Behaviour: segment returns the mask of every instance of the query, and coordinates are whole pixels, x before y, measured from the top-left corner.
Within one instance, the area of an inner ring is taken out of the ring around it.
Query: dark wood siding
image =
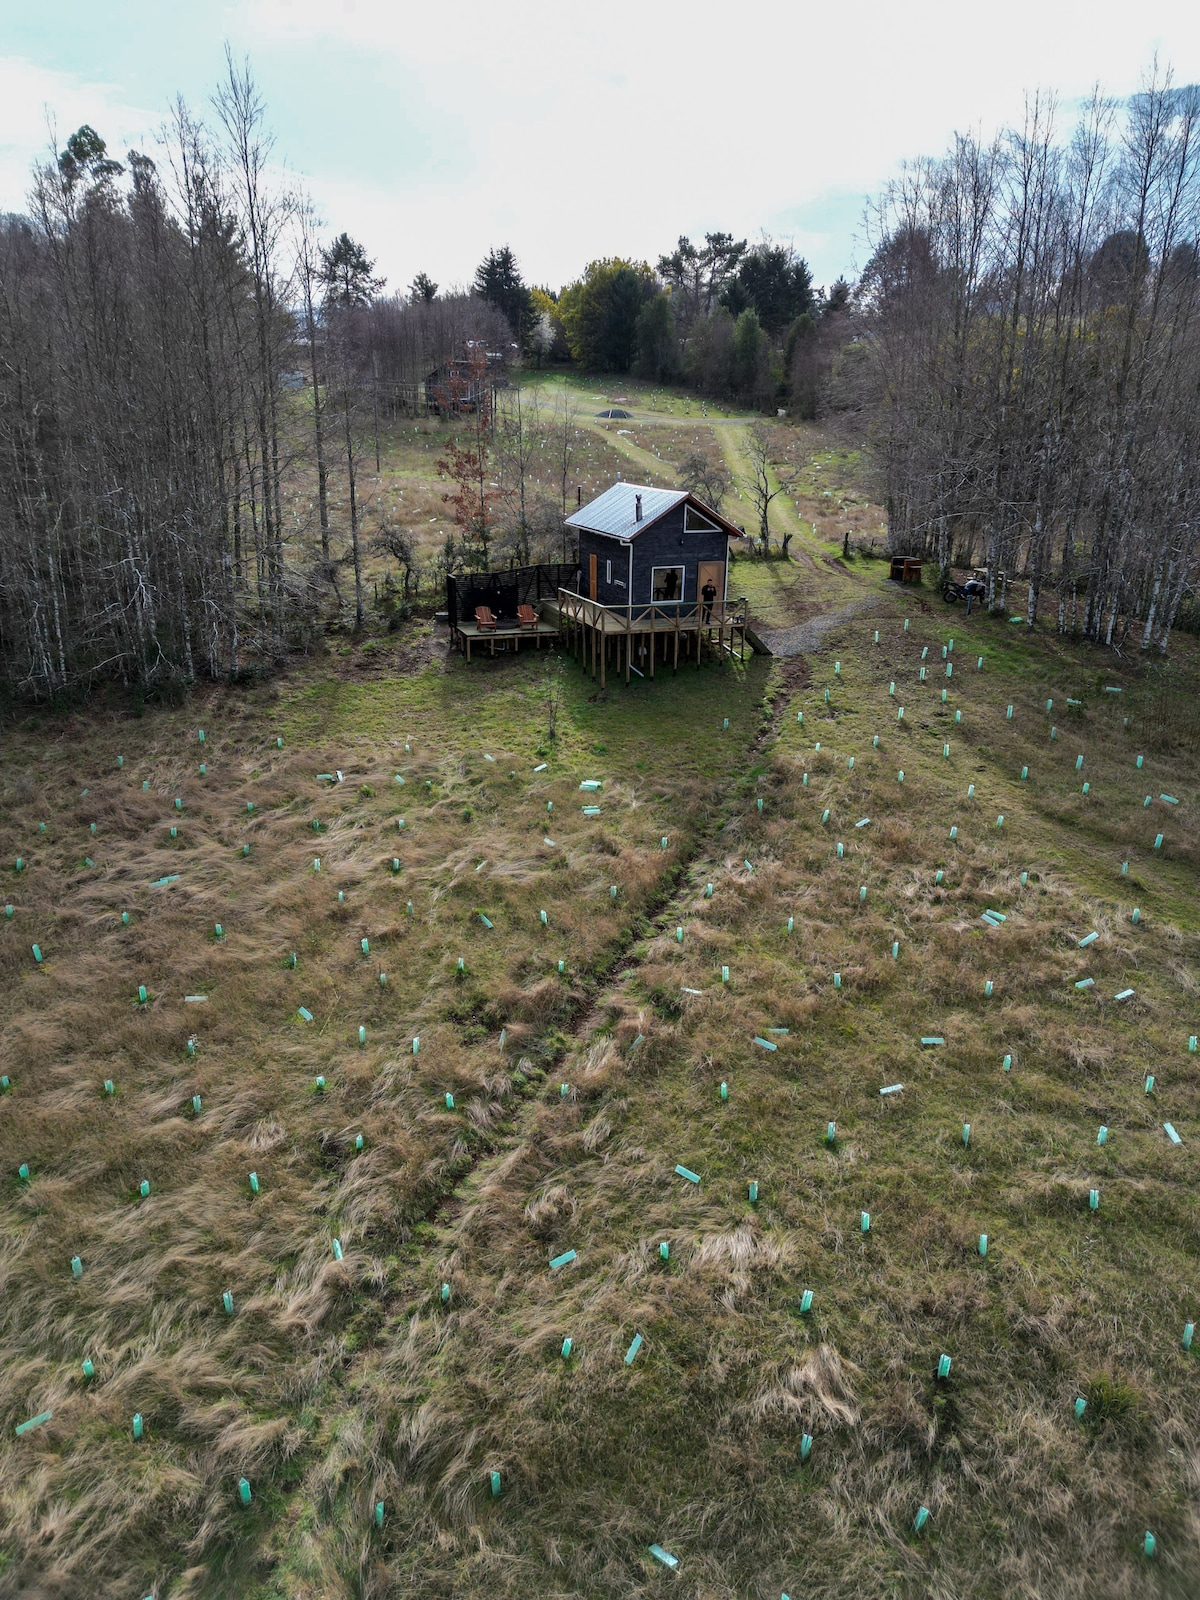
[[[703,561],[727,561],[728,535],[722,530],[699,532],[684,532],[684,504],[682,503],[633,539],[634,558],[633,602],[644,604],[652,598],[652,569],[661,566],[682,566],[684,570],[684,588],[680,599],[694,603],[697,598],[697,565]]]
[[[599,534],[586,530],[579,530],[580,593],[587,593],[589,558],[592,553],[597,555],[598,583],[597,601],[606,605],[625,605],[629,599],[627,583],[629,558],[628,547],[617,538]],[[612,562],[612,583],[606,582],[606,564]]]

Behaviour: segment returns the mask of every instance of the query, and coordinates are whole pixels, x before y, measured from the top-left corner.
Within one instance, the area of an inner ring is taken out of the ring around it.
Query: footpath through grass
[[[17,1594],[510,1597],[867,1595],[1191,1595],[1200,1580],[1193,1462],[1198,1415],[1183,1327],[1199,1317],[1195,1144],[1200,1135],[1196,761],[1185,727],[1147,729],[1142,669],[939,610],[853,574],[835,580],[874,604],[804,662],[685,672],[601,694],[574,664],[524,659],[352,681],[316,663],[269,695],[220,694],[131,723],[81,719],[16,730],[4,770],[0,841],[13,911],[0,928],[4,1249],[0,1286],[0,1582]]]

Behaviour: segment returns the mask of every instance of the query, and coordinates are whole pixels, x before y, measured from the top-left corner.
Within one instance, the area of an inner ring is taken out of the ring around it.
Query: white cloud
[[[1165,0],[1139,11],[1104,0],[1011,0],[1003,9],[964,6],[960,0],[859,0],[853,7],[769,0],[712,1],[605,0],[586,6],[554,0],[455,0],[453,7],[373,0],[194,0],[193,22],[212,42],[211,78],[220,77],[222,33],[271,88],[270,118],[280,135],[278,153],[307,178],[331,229],[360,236],[397,290],[422,269],[444,283],[468,278],[489,245],[510,242],[530,280],[563,283],[597,255],[618,253],[653,260],[681,233],[723,227],[751,237],[764,225],[809,253],[819,282],[863,257],[853,242],[862,205],[906,156],[939,152],[957,128],[990,131],[1021,116],[1024,92],[1049,87],[1066,103],[1099,82],[1116,95],[1131,91],[1156,53],[1184,81],[1200,79],[1200,9],[1189,0]],[[31,157],[45,147],[43,103],[54,106],[62,135],[86,120],[96,123],[117,153],[155,129],[175,85],[164,80],[161,110],[149,113],[127,103],[120,85],[0,59],[0,206],[20,202]],[[153,42],[141,41],[142,83]],[[115,53],[107,74],[120,78],[122,61]]]
[[[91,123],[108,143],[110,155],[122,160],[129,148],[150,144],[163,116],[128,104],[118,85],[90,81],[78,75],[46,68],[20,57],[0,56],[0,210],[24,210],[33,162],[47,160],[56,141],[59,148],[81,124]]]
[[[1021,116],[1024,93],[1049,86],[1065,96],[1085,94],[1097,79],[1118,94],[1132,89],[1156,52],[1184,79],[1200,76],[1200,24],[1195,6],[1172,0],[1139,13],[1056,0],[1012,0],[1003,10],[962,6],[961,0],[796,6],[773,0],[667,5],[658,0],[610,0],[586,8],[541,0],[458,0],[453,8],[400,6],[388,0],[252,0],[247,25],[253,51],[279,44],[361,52],[392,67],[398,86],[417,84],[429,119],[452,129],[465,150],[460,181],[438,192],[398,169],[394,185],[358,186],[350,195],[363,221],[344,224],[369,237],[386,270],[405,278],[421,267],[442,278],[467,275],[488,244],[510,240],[532,278],[561,282],[599,253],[655,257],[680,232],[721,226],[754,234],[821,197],[875,190],[904,156],[941,151],[955,129],[992,129]],[[810,214],[796,244],[812,249],[819,277],[830,278],[856,254],[841,219],[835,236]]]

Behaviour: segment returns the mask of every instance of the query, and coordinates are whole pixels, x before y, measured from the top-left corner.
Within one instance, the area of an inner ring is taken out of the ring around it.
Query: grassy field
[[[854,603],[817,655],[693,670],[603,692],[567,657],[448,663],[427,621],[302,661],[270,687],[213,690],[139,716],[114,703],[5,725],[0,807],[5,913],[0,922],[0,1218],[0,1594],[57,1597],[519,1600],[677,1595],[692,1600],[777,1600],[777,1596],[1191,1596],[1200,1586],[1200,1413],[1182,1333],[1197,1316],[1200,963],[1197,656],[1185,638],[1167,674],[890,588],[879,562],[841,560],[836,514],[870,519],[851,454],[814,434],[791,564],[738,562],[732,584],[775,627]],[[679,398],[644,396],[678,448]]]

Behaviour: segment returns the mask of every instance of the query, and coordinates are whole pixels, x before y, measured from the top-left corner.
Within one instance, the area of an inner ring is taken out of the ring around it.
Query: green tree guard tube
[[[836,1140],[836,1123],[831,1121],[827,1123],[825,1138],[826,1144],[832,1146]]]
[[[913,1526],[915,1533],[920,1533],[923,1529],[930,1515],[929,1509],[922,1504],[918,1509],[914,1521]]]
[[[385,1502],[381,1500],[375,1503],[374,1512],[374,1519],[375,1527],[380,1530],[383,1528],[385,1519]]]
[[[142,1179],[139,1185],[139,1193],[142,1198],[150,1197],[151,1187],[148,1179]]]
[[[865,885],[860,887],[859,894],[860,903],[865,902],[867,895],[867,889]]]
[[[238,1489],[239,1499],[242,1506],[250,1506],[252,1499],[252,1493],[250,1483],[245,1477],[241,1477],[238,1482]]]
[[[801,1314],[807,1315],[811,1312],[813,1301],[813,1291],[810,1289],[805,1289],[802,1293],[799,1309]]]
[[[70,1263],[72,1275],[75,1280],[79,1280],[82,1276],[83,1269],[81,1259],[77,1256],[73,1256]]]
[[[968,1147],[970,1139],[971,1129],[970,1123],[964,1123],[962,1126],[962,1142],[964,1147]]]
[[[864,1211],[860,1213],[860,1230],[864,1235],[870,1231],[870,1216],[868,1212]]]
[[[192,1110],[195,1115],[200,1115],[202,1108],[202,1103],[201,1096],[197,1094],[192,1097]]]
[[[332,1242],[332,1249],[335,1260],[339,1261],[343,1260],[343,1249],[340,1240],[335,1237]]]
[[[355,1148],[356,1152],[361,1152],[364,1147],[364,1139],[362,1133],[357,1133],[355,1140]]]
[[[706,884],[705,893],[705,898],[712,898],[713,892],[713,884],[711,883]],[[615,888],[613,894],[615,899]]]
[[[634,1337],[624,1357],[624,1362],[627,1366],[632,1365],[638,1354],[643,1344],[643,1336],[638,1332]]]
[[[22,1163],[18,1169],[18,1178],[22,1181],[28,1181],[30,1174],[30,1170],[27,1163]]]
[[[750,1204],[757,1204],[758,1200],[758,1182],[753,1180],[748,1183],[748,1199]]]
[[[668,1241],[661,1241],[659,1248],[659,1252],[660,1258],[664,1261],[668,1261],[670,1252]]]
[[[1182,1337],[1182,1346],[1184,1350],[1190,1352],[1192,1345],[1194,1334],[1194,1324],[1190,1322],[1185,1324]]]
[[[222,924],[216,923],[214,926],[214,933],[216,939],[220,940],[224,937]]]
[[[358,1040],[360,1047],[365,1045],[366,1041],[366,1030],[364,1025],[360,1025],[358,1029]]]
[[[1098,1131],[1096,1142],[1098,1146],[1104,1146],[1107,1142],[1109,1131],[1107,1125],[1101,1125]]]
[[[988,1246],[988,1236],[985,1232],[979,1235],[978,1248],[978,1252],[981,1257],[986,1257]]]
[[[951,1358],[945,1354],[941,1354],[939,1358],[937,1370],[937,1376],[940,1380],[944,1380],[948,1378],[951,1370]]]
[[[172,825],[170,829],[170,836],[172,840],[176,840],[178,837],[178,830],[176,826]]]
[[[1074,1416],[1076,1421],[1081,1421],[1086,1411],[1087,1402],[1085,1398],[1081,1397],[1077,1397],[1074,1403]]]
[[[1143,1542],[1143,1554],[1148,1558],[1152,1558],[1156,1552],[1156,1539],[1154,1534],[1149,1530],[1146,1529]]]
[[[440,1291],[440,1296],[443,1304],[448,1303],[450,1299],[451,1291],[450,1286],[447,1282],[443,1282]]]
[[[561,1349],[561,1358],[565,1361],[570,1359],[573,1346],[573,1340],[570,1336],[564,1338]]]
[[[891,954],[894,961],[898,960],[899,952],[899,941],[893,941],[891,949]]]
[[[1100,1203],[1100,1196],[1098,1188],[1089,1190],[1089,1206],[1092,1211],[1098,1211]]]
[[[935,886],[940,886],[943,880],[944,875],[943,871],[939,869],[935,875]]]
[[[42,964],[43,956],[40,947],[36,942],[31,947],[35,963]]]
[[[728,1087],[726,1082],[722,1081],[719,1092],[721,1100],[724,1101],[728,1101]]]
[[[260,1183],[256,1171],[252,1171],[249,1175],[249,1186],[252,1193],[257,1195],[260,1191]]]
[[[223,1307],[226,1315],[232,1316],[234,1311],[234,1297],[231,1291],[225,1290],[222,1296]]]
[[[250,853],[250,846],[248,842],[242,845],[242,853],[244,857],[248,857]]]
[[[841,976],[840,972],[835,972],[833,975],[833,982],[835,990],[840,990],[842,985]]]
[[[140,1413],[135,1413],[132,1420],[132,1435],[135,1440],[140,1440],[143,1436],[143,1420]]]
[[[112,1096],[115,1092],[115,1086],[113,1080],[106,1079],[103,1086],[104,1092],[106,1096]]]
[[[412,1053],[415,1057],[419,1052],[420,1044],[420,1040],[419,1036],[414,1036],[412,1043]]]
[[[498,1497],[501,1492],[501,1475],[499,1471],[493,1470],[490,1473],[490,1489],[493,1497]]]
[[[454,1110],[455,1106],[454,1097],[452,1093],[446,1091],[444,1098],[446,1110]]]
[[[91,1358],[85,1358],[81,1364],[83,1375],[87,1378],[92,1378],[95,1372],[94,1365]]]
[[[324,1075],[318,1075],[315,1080],[315,1088],[318,1093],[323,1092],[326,1085],[326,1081]]]

